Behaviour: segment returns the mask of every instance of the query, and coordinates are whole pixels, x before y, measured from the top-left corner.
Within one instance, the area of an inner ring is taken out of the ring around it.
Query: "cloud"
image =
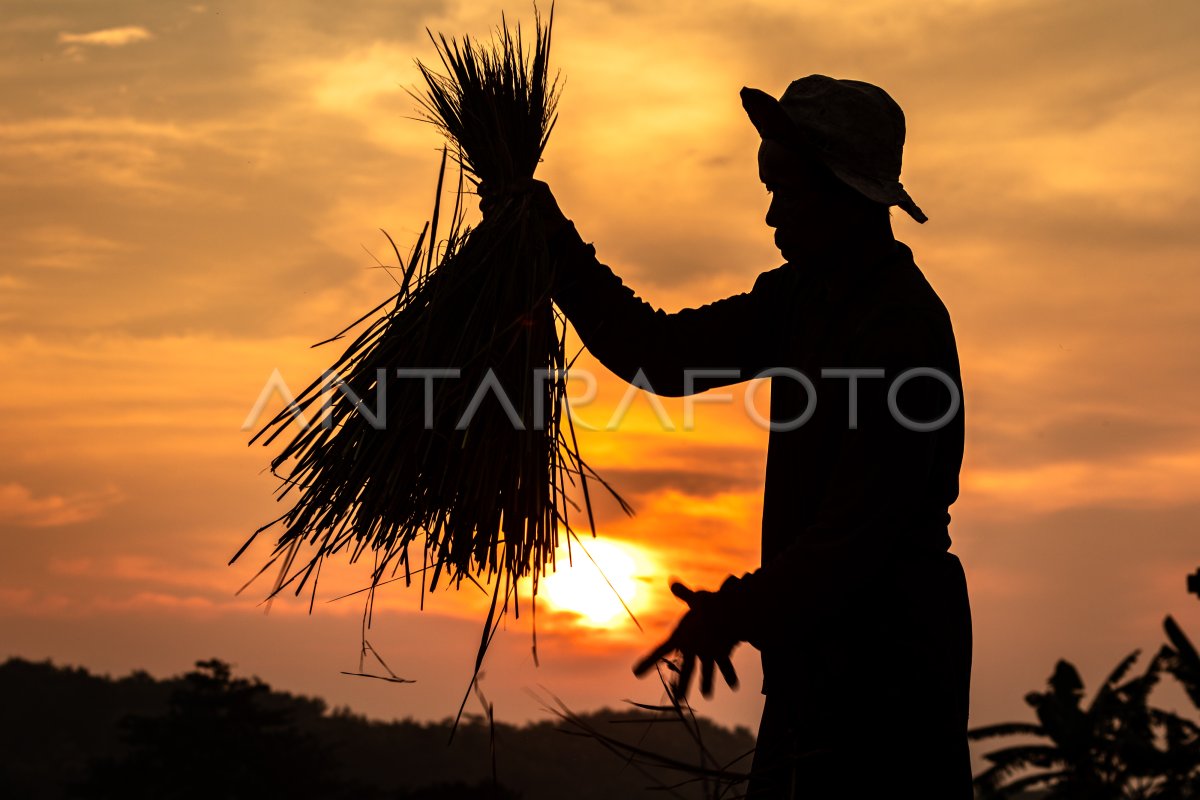
[[[27,588],[15,589],[0,588],[0,615],[18,615],[27,619],[122,618],[132,614],[165,615],[176,621],[183,617],[211,617],[219,614],[234,615],[245,610],[245,605],[195,594],[176,594],[146,591],[135,592],[131,594],[100,594],[86,595],[36,591]]]
[[[1138,458],[1116,458],[1109,461],[1078,460],[1011,467],[1004,465],[969,465],[964,471],[960,507],[965,504],[1013,524],[1029,513],[1044,513],[1088,506],[1094,504],[1114,509],[1151,508],[1185,502],[1196,497],[1196,488],[1200,475],[1200,453],[1193,452],[1176,456],[1151,454]]]
[[[54,527],[76,524],[97,518],[109,508],[123,499],[123,493],[114,486],[100,490],[80,492],[68,495],[35,495],[31,489],[18,483],[0,484],[0,522],[35,528]]]
[[[762,489],[766,448],[731,444],[727,445],[693,442],[684,444],[664,443],[645,436],[646,441],[640,441],[634,446],[641,456],[639,463],[647,466],[636,466],[627,462],[597,468],[601,476],[620,493],[634,495],[646,501],[654,494],[666,493],[707,501],[718,495],[756,493]]]
[[[19,588],[0,587],[0,615],[16,615],[33,618],[58,615],[71,608],[72,600],[64,594],[55,592],[42,592],[23,587]]]
[[[693,470],[605,468],[601,476],[620,493],[638,496],[669,490],[683,495],[695,497],[707,497],[732,491],[742,491],[760,487],[762,483],[761,476],[738,471],[711,472],[700,469]]]
[[[144,591],[125,596],[93,598],[89,603],[88,613],[103,615],[138,613],[155,614],[164,612],[174,618],[180,615],[196,615],[209,616],[224,612],[228,613],[238,609],[234,603],[219,603],[208,597],[197,595],[186,595]]]
[[[402,44],[424,34],[420,17],[436,8],[413,6],[401,15],[381,8],[346,14],[322,3],[296,3],[283,16],[273,4],[249,2],[233,13],[195,14],[176,6],[126,3],[121,13],[140,15],[157,36],[134,47],[109,49],[85,68],[69,59],[45,57],[37,37],[0,25],[0,89],[15,112],[0,125],[0,239],[10,242],[8,272],[29,291],[1,299],[0,326],[25,332],[114,329],[141,334],[289,330],[317,339],[334,332],[395,289],[390,279],[370,266],[359,245],[380,246],[384,226],[405,246],[424,220],[438,163],[432,147],[439,139],[427,126],[402,118],[414,108],[403,88],[415,50]],[[39,15],[61,6],[74,32],[107,29],[89,7],[18,2],[12,18],[31,26]],[[41,231],[78,233],[75,239],[47,242]],[[40,266],[87,267],[70,271],[36,270]],[[37,81],[16,79],[34,68]],[[335,102],[343,92],[361,102]],[[397,182],[421,189],[397,191]]]
[[[127,242],[122,242],[70,225],[48,223],[23,231],[24,249],[29,255],[20,266],[29,268],[74,269],[90,268],[127,253],[135,247]]]
[[[66,44],[111,47],[120,47],[136,42],[149,40],[153,38],[153,34],[142,26],[123,26],[103,29],[81,34],[61,32],[58,37],[59,43]]]
[[[210,593],[230,595],[229,586],[236,581],[222,567],[209,564],[196,564],[195,557],[160,558],[139,554],[127,554],[101,557],[86,556],[51,556],[46,566],[51,574],[65,576],[75,579],[86,578],[111,582],[206,591]],[[215,565],[221,563],[214,558]]]
[[[1157,454],[1193,452],[1200,449],[1200,435],[1192,424],[1182,419],[1135,414],[1127,410],[1065,409],[1049,411],[1045,419],[1023,419],[1006,431],[998,427],[975,428],[974,443],[986,449],[987,462],[1015,467],[1047,463],[1083,460],[1094,463],[1128,461]]]

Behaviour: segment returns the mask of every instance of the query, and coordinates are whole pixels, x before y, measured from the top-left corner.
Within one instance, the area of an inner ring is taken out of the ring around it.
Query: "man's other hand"
[[[712,697],[714,674],[718,668],[729,688],[737,688],[738,678],[729,657],[739,640],[733,633],[725,600],[719,593],[693,590],[676,581],[671,586],[672,593],[689,607],[670,637],[634,666],[634,674],[640,678],[670,653],[678,652],[682,657],[677,682],[671,690],[674,700],[681,701],[685,699],[698,661],[701,672],[701,692],[704,697]]]

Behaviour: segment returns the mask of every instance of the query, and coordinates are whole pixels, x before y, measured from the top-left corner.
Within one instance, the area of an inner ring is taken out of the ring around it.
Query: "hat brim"
[[[744,86],[740,93],[743,106],[750,120],[763,139],[769,139],[797,148],[821,161],[842,181],[873,201],[889,206],[894,205],[898,206],[920,223],[926,222],[928,218],[915,203],[898,181],[881,182],[856,175],[825,158],[820,148],[815,146],[789,116],[777,99],[762,90]]]
[[[801,142],[800,132],[777,99],[761,90],[743,86],[740,94],[743,106],[750,120],[762,138],[786,142],[794,139]]]
[[[903,210],[919,223],[924,223],[929,219],[915,203],[899,181],[881,181],[860,176],[834,165],[827,165],[839,179],[873,201],[889,206],[895,205]]]

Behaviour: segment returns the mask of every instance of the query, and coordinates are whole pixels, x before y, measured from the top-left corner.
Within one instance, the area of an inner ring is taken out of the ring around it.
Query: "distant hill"
[[[562,722],[540,722],[520,727],[465,717],[450,745],[450,722],[372,721],[343,709],[330,712],[323,700],[276,691],[256,678],[233,677],[227,664],[216,660],[198,662],[195,672],[161,681],[139,671],[117,680],[78,669],[12,659],[0,666],[0,796],[32,799],[103,797],[144,798],[337,798],[407,800],[610,800],[614,798],[705,797],[700,784],[687,782],[673,793],[650,788],[689,780],[687,774],[661,769],[644,772],[588,735],[565,735]],[[697,764],[701,750],[684,725],[662,713],[606,710],[579,716],[580,723],[600,733],[682,762]],[[709,766],[733,762],[753,749],[753,735],[744,728],[730,730],[701,719],[695,728],[710,756]],[[736,762],[733,770],[748,771],[749,758]],[[492,780],[493,754],[498,784]]]

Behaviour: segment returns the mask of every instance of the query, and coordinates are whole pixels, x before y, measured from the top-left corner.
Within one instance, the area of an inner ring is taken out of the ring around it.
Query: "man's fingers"
[[[633,673],[638,677],[642,676],[656,665],[659,660],[676,649],[673,640],[668,639],[647,656],[635,664],[633,668]]]
[[[697,597],[695,592],[680,582],[677,581],[670,584],[670,591],[679,599],[686,603],[691,607]]]
[[[716,661],[717,667],[719,668],[723,678],[730,688],[737,688],[739,681],[735,670],[728,655],[719,657]]]
[[[703,697],[708,698],[712,697],[713,689],[714,669],[715,665],[713,660],[709,658],[703,658],[701,661],[701,693]]]
[[[677,701],[682,702],[686,697],[694,670],[696,658],[693,654],[685,653],[681,667],[679,677],[674,694]]]

